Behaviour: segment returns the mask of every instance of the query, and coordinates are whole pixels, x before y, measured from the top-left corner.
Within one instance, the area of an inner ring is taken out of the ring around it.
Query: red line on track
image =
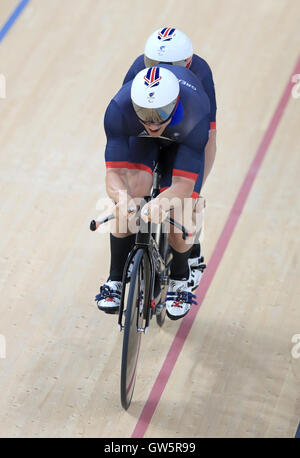
[[[144,436],[177,360],[183,346],[192,326],[210,285],[213,279],[237,224],[258,172],[281,119],[290,97],[293,85],[292,78],[294,74],[300,73],[300,56],[279,102],[265,134],[260,144],[235,201],[208,264],[197,292],[197,297],[198,307],[193,307],[188,314],[183,320],[175,336],[165,360],[139,418],[131,437],[136,438],[140,438]]]

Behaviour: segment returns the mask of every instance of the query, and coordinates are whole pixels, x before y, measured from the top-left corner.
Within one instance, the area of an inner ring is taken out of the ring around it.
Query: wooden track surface
[[[109,250],[107,234],[93,234],[88,229],[89,221],[98,214],[97,201],[104,196],[104,146],[103,115],[108,102],[120,86],[127,70],[137,55],[142,53],[147,36],[160,26],[173,25],[183,30],[193,41],[195,52],[207,60],[213,71],[217,98],[218,152],[214,168],[203,191],[206,198],[204,256],[209,260],[244,178],[299,56],[299,32],[300,12],[298,0],[221,0],[153,1],[150,9],[137,0],[105,2],[85,0],[53,0],[49,2],[32,0],[0,45],[0,73],[6,76],[7,98],[0,101],[0,174],[1,178],[0,265],[0,333],[6,337],[6,359],[0,359],[0,437],[130,437],[180,324],[169,320],[161,330],[152,321],[149,334],[143,338],[137,381],[132,405],[127,413],[121,410],[119,391],[121,340],[116,318],[99,312],[93,300],[101,282],[107,279]],[[229,244],[144,437],[294,437],[300,417],[300,360],[292,357],[292,336],[300,333],[300,268],[299,261],[300,205],[299,193],[300,155],[299,126],[300,100],[290,97],[289,101]],[[4,23],[17,4],[12,0],[0,0],[0,24]]]

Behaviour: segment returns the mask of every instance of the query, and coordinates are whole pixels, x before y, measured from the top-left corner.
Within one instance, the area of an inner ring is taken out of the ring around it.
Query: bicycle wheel
[[[160,309],[156,311],[156,321],[159,327],[162,327],[165,321],[166,313],[166,307],[165,303],[164,303],[160,305]]]
[[[166,313],[166,306],[165,301],[168,289],[168,284],[166,285],[160,285],[161,291],[161,295],[160,302],[161,303],[156,306],[156,321],[159,327],[162,327],[165,321]],[[161,234],[159,247],[160,253],[165,262],[167,262],[169,256],[170,250],[166,234],[162,233],[164,234]],[[167,275],[169,275],[169,272],[167,272]]]
[[[122,354],[121,369],[121,403],[123,408],[127,410],[131,402],[135,385],[138,359],[139,355],[142,332],[138,330],[143,327],[144,314],[149,292],[148,281],[150,272],[148,266],[148,260],[147,255],[140,248],[135,256],[132,271],[126,308]]]

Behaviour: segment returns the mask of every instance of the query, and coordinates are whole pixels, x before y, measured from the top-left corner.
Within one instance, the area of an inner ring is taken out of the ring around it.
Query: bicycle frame
[[[139,223],[139,230],[136,235],[135,245],[131,252],[130,252],[124,267],[122,283],[123,283],[122,291],[121,295],[119,317],[118,322],[120,331],[124,328],[123,321],[124,304],[126,284],[127,273],[129,266],[138,250],[142,248],[146,254],[148,258],[151,270],[150,275],[150,292],[146,306],[145,327],[139,330],[146,333],[149,327],[150,320],[152,316],[151,309],[154,309],[159,304],[162,295],[168,287],[168,275],[165,274],[172,259],[172,254],[166,259],[163,258],[159,250],[159,246],[151,231],[152,222],[145,223],[140,216],[142,206],[141,206],[138,213]],[[155,198],[160,192],[159,184],[160,180],[160,177],[157,165],[154,171],[153,180],[153,188],[151,196],[144,197],[144,204]],[[159,225],[160,233],[159,243],[167,244],[167,239],[164,229],[164,221]],[[155,298],[155,279],[157,273],[160,283],[160,289],[159,293]],[[171,225],[173,222],[171,219]]]
[[[165,261],[159,252],[159,248],[156,241],[150,231],[151,229],[151,223],[148,223],[148,233],[137,232],[135,245],[128,257],[124,268],[123,277],[123,284],[120,303],[120,307],[118,323],[121,331],[124,328],[123,321],[124,301],[125,295],[127,271],[137,251],[142,248],[146,254],[148,258],[151,270],[150,275],[150,292],[146,306],[147,313],[145,319],[145,327],[139,330],[147,333],[151,317],[151,309],[154,309],[160,303],[162,292],[162,287],[168,287],[168,276],[166,272],[173,256],[171,254]],[[161,286],[159,294],[155,297],[155,293],[154,289],[155,285],[155,278],[157,274]]]

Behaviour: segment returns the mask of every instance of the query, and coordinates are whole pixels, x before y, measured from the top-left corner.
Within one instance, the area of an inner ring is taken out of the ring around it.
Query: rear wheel
[[[160,285],[161,291],[161,293],[160,304],[157,305],[156,310],[156,319],[158,326],[162,327],[165,321],[166,313],[166,306],[165,302],[168,289],[168,282],[164,285]],[[162,257],[167,264],[168,260],[168,259],[170,255],[170,247],[168,243],[167,237],[165,233],[161,233],[159,244],[159,250]],[[164,275],[169,276],[169,267],[167,271]]]
[[[166,307],[165,303],[160,305],[156,312],[156,319],[158,326],[162,327],[165,321],[166,313]]]
[[[144,250],[140,249],[135,256],[133,264],[126,309],[125,314],[125,319],[121,366],[121,401],[123,408],[127,410],[131,402],[135,385],[138,359],[140,350],[142,329],[144,322],[145,309],[148,303],[149,287],[149,279],[148,258]]]

